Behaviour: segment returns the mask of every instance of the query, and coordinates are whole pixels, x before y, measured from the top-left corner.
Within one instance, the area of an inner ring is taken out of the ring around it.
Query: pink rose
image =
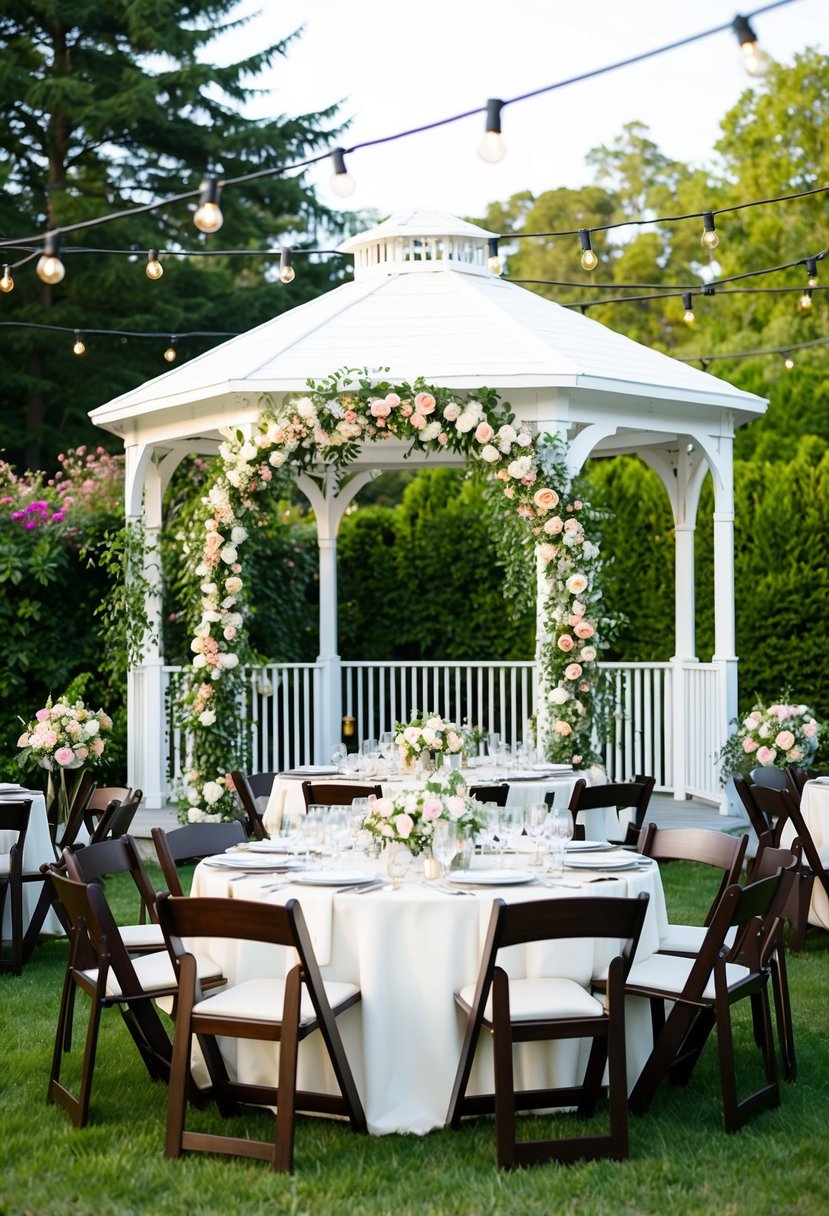
[[[388,797],[377,799],[374,804],[374,811],[382,817],[387,818],[394,812],[394,803],[392,799]]]
[[[594,627],[589,623],[585,621],[582,621],[575,625],[574,631],[577,637],[581,639],[586,639],[592,637],[594,633]]]
[[[462,817],[466,809],[465,799],[457,795],[452,795],[447,800],[447,808],[451,819],[456,821]]]
[[[559,516],[556,516],[546,521],[543,526],[545,532],[549,535],[558,535],[563,529],[563,522]]]
[[[426,420],[425,416],[419,413],[413,413],[409,420],[412,427],[417,430],[423,430],[426,425]]]
[[[461,408],[457,403],[451,402],[446,407],[443,413],[444,418],[449,422],[455,422],[461,414]]]
[[[400,411],[403,417],[408,417],[412,415],[413,409],[412,405],[408,402],[404,402],[400,407]]]
[[[448,442],[448,435],[446,432],[442,432],[437,436],[438,442],[441,446],[445,446]]]
[[[17,746],[23,748],[29,745],[29,734],[24,732],[20,737],[17,742]]]
[[[370,405],[370,412],[373,417],[381,419],[388,417],[391,412],[391,407],[384,399],[373,399]]]
[[[546,562],[550,562],[556,559],[557,553],[557,549],[555,545],[546,543],[539,545],[537,552],[542,561]]]
[[[344,416],[344,421],[350,424],[356,423],[357,419],[357,415],[355,411],[349,409],[345,411]]]
[[[560,650],[566,653],[571,651],[575,645],[573,638],[568,634],[563,634],[558,638],[557,645]]]
[[[567,680],[575,681],[579,679],[582,674],[582,667],[577,663],[571,663],[565,668],[564,675]]]
[[[592,646],[587,646],[582,648],[580,657],[582,662],[591,662],[595,660],[597,656],[596,648]]]
[[[442,804],[438,799],[434,798],[424,799],[422,811],[423,820],[432,821],[440,818],[442,811]]]
[[[543,511],[551,509],[558,505],[559,501],[559,497],[555,491],[549,488],[543,487],[535,492],[533,498],[534,504]]]
[[[97,757],[101,756],[104,750],[104,741],[99,737],[95,737],[90,744],[90,749],[95,756]]]
[[[764,745],[758,748],[756,755],[758,762],[764,766],[773,764],[777,754],[775,750]]]
[[[400,398],[396,393],[390,392],[385,396],[385,401],[389,406],[391,408],[396,408],[400,403]]]
[[[795,745],[795,736],[791,731],[787,730],[780,731],[774,740],[775,746],[784,751],[788,751]]]
[[[435,398],[429,393],[423,392],[416,395],[414,402],[415,410],[419,415],[427,415],[432,413],[435,408]]]
[[[475,433],[475,438],[479,443],[484,444],[488,443],[494,436],[494,430],[488,422],[484,421],[477,426]]]
[[[759,744],[752,738],[747,736],[743,740],[742,744],[744,752],[747,754],[751,754],[758,750]]]
[[[37,721],[43,721],[48,719],[50,715],[49,709],[43,708],[38,710],[35,716]]]
[[[414,822],[411,816],[406,813],[401,813],[396,816],[394,820],[394,825],[398,835],[402,839],[407,839],[412,833],[414,826]]]
[[[55,752],[54,756],[55,762],[63,768],[73,763],[76,757],[74,751],[68,747],[61,747]]]

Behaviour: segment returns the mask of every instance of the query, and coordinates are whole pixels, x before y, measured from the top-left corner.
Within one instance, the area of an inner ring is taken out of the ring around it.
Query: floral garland
[[[192,742],[192,767],[186,775],[181,817],[192,819],[234,818],[238,812],[229,773],[237,763],[239,743],[233,732],[241,689],[240,665],[247,655],[243,624],[245,588],[238,551],[249,535],[242,521],[259,494],[290,473],[323,465],[342,472],[358,456],[364,443],[395,439],[409,444],[409,451],[463,453],[472,470],[488,474],[503,491],[502,504],[528,525],[527,541],[535,543],[547,598],[541,609],[546,632],[538,651],[542,670],[543,705],[537,724],[539,745],[550,759],[581,763],[589,757],[592,724],[590,695],[595,686],[599,636],[595,612],[600,551],[584,536],[585,503],[579,499],[564,503],[570,484],[561,439],[551,436],[536,436],[516,422],[508,406],[489,388],[464,395],[417,380],[414,384],[374,382],[364,373],[341,371],[321,382],[308,381],[310,391],[267,406],[250,435],[236,429],[224,430],[218,475],[204,498],[204,537],[184,549],[202,593],[195,605],[192,676],[185,698],[184,726]]]

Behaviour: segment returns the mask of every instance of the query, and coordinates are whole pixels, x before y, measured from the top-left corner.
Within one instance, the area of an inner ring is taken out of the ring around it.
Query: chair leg
[[[810,907],[814,876],[811,872],[807,871],[800,874],[793,887],[787,909],[789,915],[791,928],[790,948],[795,952],[799,952],[803,948],[808,921],[808,915]]]
[[[625,1007],[624,982],[620,967],[615,977],[612,966],[608,979],[608,1030],[607,1041],[609,1113],[611,1146],[609,1155],[616,1160],[625,1159],[629,1154],[625,1020],[624,1015]]]
[[[720,1078],[725,1126],[727,1132],[732,1133],[739,1129],[740,1125],[736,1085],[735,1065],[730,1008],[726,994],[715,1001],[715,1016],[716,1020]]]
[[[169,1080],[168,1108],[164,1157],[175,1158],[182,1156],[187,1096],[192,1044],[192,1030],[191,1026],[196,968],[194,959],[188,954],[181,959],[181,968],[178,1003]]]
[[[63,1054],[68,1051],[67,1041],[71,1041],[71,1024],[75,986],[70,966],[68,966],[64,980],[58,1016],[52,1062],[47,1093],[47,1103],[54,1102],[55,1096],[54,1087],[60,1085],[60,1078],[61,1062]]]
[[[781,944],[770,960],[770,969],[777,1028],[783,1068],[783,1076],[787,1082],[793,1082],[796,1078],[797,1070],[792,1017],[784,949]]]
[[[296,1109],[296,1090],[301,992],[301,967],[295,966],[288,974],[285,985],[278,1079],[278,1099],[272,1168],[276,1171],[288,1173],[292,1172]]]
[[[665,1076],[685,1039],[695,1016],[695,1010],[676,1002],[665,1022],[665,1025],[654,1046],[630,1094],[628,1105],[630,1111],[636,1114],[644,1114],[650,1108],[657,1086]]]
[[[508,977],[502,969],[495,967],[492,989],[495,1114],[497,1157],[499,1167],[503,1169],[515,1168],[516,1162],[515,1096],[514,1089],[513,1048],[510,1022]]]

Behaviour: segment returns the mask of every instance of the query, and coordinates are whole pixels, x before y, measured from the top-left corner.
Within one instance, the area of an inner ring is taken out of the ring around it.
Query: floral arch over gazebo
[[[341,249],[354,257],[354,279],[138,387],[91,412],[92,420],[123,438],[126,452],[126,514],[145,523],[148,580],[155,579],[153,548],[161,524],[163,493],[176,466],[190,453],[215,456],[223,444],[258,447],[264,403],[271,403],[274,424],[290,402],[309,397],[309,381],[329,395],[332,368],[369,367],[365,401],[374,426],[367,400],[425,376],[437,401],[444,389],[462,407],[489,386],[493,403],[509,402],[516,432],[529,431],[535,453],[553,441],[567,478],[544,485],[560,494],[589,458],[635,453],[658,474],[668,496],[675,521],[676,592],[675,629],[665,740],[671,759],[670,785],[678,799],[691,792],[720,797],[714,755],[737,708],[737,662],[734,645],[732,450],[735,428],[764,411],[766,401],[624,337],[599,323],[495,276],[487,268],[487,243],[494,234],[446,214],[413,210],[349,239]],[[377,471],[432,461],[457,466],[488,463],[440,441],[433,415],[427,415],[410,454],[411,438],[356,436],[345,482],[342,463],[316,458],[331,445],[301,444],[287,461],[314,511],[320,548],[320,699],[329,723],[318,741],[319,760],[326,760],[341,719],[341,665],[337,649],[336,539],[339,522],[349,502]],[[130,781],[144,790],[148,807],[161,806],[168,797],[164,757],[164,660],[152,642],[130,677]],[[694,535],[701,486],[708,473],[713,483],[715,653],[708,664],[698,662],[695,638]],[[160,590],[147,601],[151,616],[161,614]],[[543,601],[546,573],[540,570],[538,586]],[[474,446],[475,425],[464,441]],[[535,517],[535,528],[553,517]]]
[[[599,547],[585,535],[583,499],[569,498],[570,480],[561,442],[549,436],[533,436],[491,389],[465,395],[419,381],[393,385],[356,372],[343,371],[276,406],[268,402],[251,432],[230,429],[219,449],[218,472],[203,500],[204,543],[193,546],[193,576],[199,581],[201,594],[192,643],[193,670],[185,700],[188,709],[185,726],[192,741],[192,763],[185,780],[184,806],[193,816],[214,815],[232,817],[238,812],[227,775],[238,763],[226,726],[237,710],[240,692],[237,670],[245,656],[244,607],[247,598],[241,550],[249,534],[243,522],[259,495],[298,471],[326,467],[342,477],[367,443],[379,444],[392,438],[423,454],[453,452],[465,458],[469,472],[487,475],[501,488],[500,507],[525,522],[540,574],[539,635],[537,653],[542,688],[536,725],[539,745],[549,759],[578,765],[592,758],[592,699],[596,684],[599,635],[598,607]]]

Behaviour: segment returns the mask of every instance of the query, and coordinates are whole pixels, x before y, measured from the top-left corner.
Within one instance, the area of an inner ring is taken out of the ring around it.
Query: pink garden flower
[[[777,755],[775,749],[764,745],[758,748],[756,755],[759,764],[764,765],[772,765]]]
[[[72,764],[76,758],[75,752],[69,747],[64,746],[58,749],[54,754],[54,758],[57,764],[62,767],[66,767]]]
[[[572,651],[575,645],[573,638],[568,634],[565,633],[560,636],[557,641],[557,645],[560,650],[566,653]]]

